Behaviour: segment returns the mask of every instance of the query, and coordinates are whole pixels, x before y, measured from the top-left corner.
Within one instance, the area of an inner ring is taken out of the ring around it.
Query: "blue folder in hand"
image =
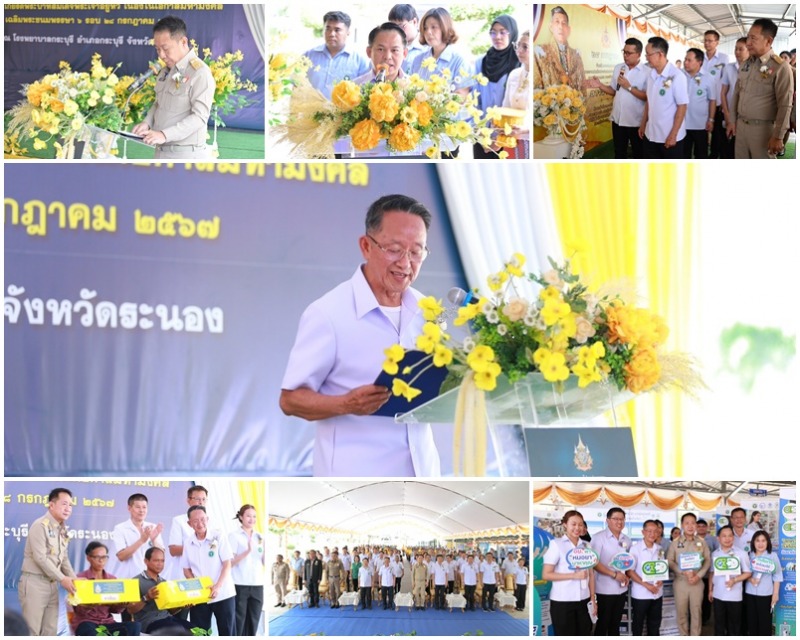
[[[420,371],[425,370],[411,385],[416,389],[420,389],[422,393],[409,402],[405,397],[391,395],[389,400],[372,415],[394,417],[398,414],[406,413],[437,397],[441,387],[448,373],[447,367],[437,367],[433,366],[429,356],[419,349],[406,352],[403,360],[399,362],[399,371],[397,375],[393,376],[381,371],[373,384],[387,387],[391,391],[393,378],[399,378],[406,382],[410,382]],[[414,365],[427,356],[428,361],[413,368],[409,374],[403,375],[404,368]]]

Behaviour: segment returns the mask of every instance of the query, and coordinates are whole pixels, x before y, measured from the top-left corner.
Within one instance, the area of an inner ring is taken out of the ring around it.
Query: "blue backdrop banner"
[[[6,4],[4,15],[4,39],[5,109],[9,109],[22,99],[20,91],[23,84],[34,82],[49,73],[58,72],[60,60],[67,61],[74,70],[89,71],[93,53],[100,53],[106,67],[123,63],[117,74],[137,76],[148,69],[148,63],[157,58],[152,42],[152,27],[159,19],[168,15],[175,15],[186,21],[189,38],[195,40],[200,51],[208,47],[215,58],[222,54],[240,50],[245,58],[240,64],[243,78],[251,80],[258,86],[258,92],[245,94],[252,103],[235,114],[222,117],[228,127],[263,130],[265,104],[264,91],[265,63],[250,28],[244,6],[228,4],[184,5],[42,4]]]
[[[442,298],[451,286],[465,286],[435,167],[427,164],[222,164],[102,165],[9,164],[5,165],[5,475],[135,474],[169,472],[309,474],[314,426],[283,416],[278,405],[281,380],[302,310],[315,298],[350,277],[362,258],[357,243],[369,203],[388,193],[406,193],[426,203],[434,217],[429,237],[430,253],[415,287]]]

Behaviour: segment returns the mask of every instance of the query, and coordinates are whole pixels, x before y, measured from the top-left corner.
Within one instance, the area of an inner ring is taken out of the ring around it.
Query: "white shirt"
[[[439,564],[438,562],[433,565],[432,572],[431,572],[433,576],[435,585],[446,585],[447,581],[447,569],[444,563]]]
[[[393,587],[395,583],[395,577],[393,568],[391,566],[387,566],[383,565],[385,566],[380,567],[379,572],[382,587]]]
[[[359,569],[358,578],[359,587],[371,587],[373,579],[373,572],[369,565],[363,564]]]
[[[720,92],[724,67],[732,60],[728,55],[717,50],[713,58],[705,57],[701,70],[706,76],[710,78],[713,89],[713,96],[718,107],[721,103]]]
[[[213,583],[216,583],[222,571],[223,562],[232,560],[233,554],[227,539],[220,530],[208,530],[204,540],[200,541],[194,532],[185,542],[182,558],[182,568],[191,570],[195,577],[209,576]],[[217,597],[209,602],[220,602],[236,595],[235,586],[230,574],[220,587]]]
[[[502,106],[523,110],[531,112],[532,92],[530,89],[530,73],[522,66],[512,70],[508,75]],[[526,80],[528,82],[527,89],[522,87]]]
[[[515,585],[527,585],[528,581],[528,577],[529,571],[527,567],[517,565],[515,572],[508,571],[515,576]]]
[[[672,130],[676,111],[679,105],[688,105],[688,85],[685,74],[671,63],[667,63],[660,75],[653,67],[647,77],[648,120],[646,125],[645,134],[649,141],[660,144],[664,143]],[[680,126],[676,140],[680,142],[686,135],[685,117]]]
[[[631,84],[632,88],[645,91],[649,69],[642,64],[630,69],[626,63],[619,63],[613,70],[610,86],[616,91],[613,101],[611,116],[611,121],[622,127],[639,127],[642,119],[645,106],[645,101],[634,96],[628,89],[624,89],[619,86],[618,79],[620,71],[624,69],[624,76]]]
[[[509,573],[513,575],[515,574],[518,567],[518,563],[516,560],[507,558],[503,561],[502,568],[502,572],[504,576]]]
[[[575,571],[569,564],[567,560],[567,554],[574,549],[588,547],[583,540],[579,540],[577,545],[573,545],[567,535],[553,539],[544,555],[543,564],[553,565],[555,573],[571,573]],[[590,598],[588,580],[575,580],[560,580],[551,582],[550,599],[561,602],[580,601]]]
[[[722,85],[728,86],[727,87],[726,97],[729,110],[732,108],[733,99],[736,83],[738,79],[739,65],[738,61],[727,64],[723,70],[720,91],[720,98],[721,100]]]
[[[384,350],[398,342],[406,348],[413,348],[424,322],[417,302],[423,295],[411,288],[405,291],[402,298],[400,335],[387,317],[380,311],[378,302],[359,266],[350,280],[341,284],[311,304],[302,315],[281,388],[291,390],[304,387],[326,395],[342,395],[359,386],[372,383],[380,372],[385,358]],[[357,460],[359,476],[420,476],[431,477],[440,475],[440,462],[429,424],[396,424],[391,417],[344,415],[315,422],[314,476],[350,476]]]
[[[483,576],[482,580],[483,584],[496,584],[496,574],[500,572],[499,565],[495,562],[483,561],[480,566],[480,570]]]
[[[737,535],[734,530],[734,539],[733,546],[745,551],[745,552],[749,552],[751,549],[750,543],[755,531],[749,530],[746,526],[741,536]]]
[[[350,569],[352,564],[352,557],[349,553],[347,554],[343,554],[340,558],[343,564],[344,569],[349,572]]]
[[[165,549],[161,533],[153,541],[149,540],[143,544],[125,561],[118,561],[117,568],[113,573],[117,578],[124,579],[134,578],[145,570],[144,556],[148,548],[152,546]],[[112,538],[114,542],[115,554],[135,543],[141,536],[140,529],[129,519],[114,527]],[[141,528],[156,527],[154,523],[144,521]]]
[[[464,584],[466,585],[475,586],[477,583],[477,575],[478,567],[473,563],[466,562],[462,565],[461,572],[464,578]]]
[[[183,546],[185,539],[193,534],[193,530],[189,527],[187,514],[185,512],[175,516],[172,520],[170,527],[168,541],[167,545],[178,545]],[[181,566],[181,555],[172,557],[166,549],[168,561],[167,569],[165,569],[165,578],[170,579],[183,579],[184,577]]]
[[[721,547],[712,553],[712,564],[709,573],[713,582],[713,599],[718,600],[732,602],[741,602],[743,598],[743,582],[741,581],[735,583],[730,590],[726,588],[725,584],[729,577],[714,572],[714,559],[726,556],[735,556],[739,559],[740,565],[740,574],[751,572],[750,561],[749,554],[733,545],[729,551],[723,551]]]
[[[442,563],[446,566],[447,581],[454,581],[455,579],[456,565],[455,561],[448,561],[446,560]]]
[[[663,550],[656,542],[649,549],[643,539],[633,545],[630,552],[636,560],[635,571],[640,578],[644,578],[642,567],[645,562],[653,561],[661,559],[666,561]],[[640,600],[654,600],[663,596],[663,585],[656,594],[652,593],[643,586],[631,580],[631,597]]]
[[[687,110],[685,121],[687,130],[698,130],[705,129],[709,116],[709,103],[716,100],[716,92],[714,81],[707,76],[702,71],[691,77],[688,73],[684,72],[687,78],[688,85],[689,103]]]
[[[265,543],[263,536],[255,530],[252,535],[252,550],[237,564],[232,566],[231,575],[234,585],[247,586],[262,586],[265,581],[265,568],[263,562]],[[231,549],[232,555],[236,556],[246,551],[248,547],[248,535],[241,526],[238,531],[228,533],[228,539]]]
[[[609,564],[618,553],[630,550],[632,541],[623,532],[617,539],[609,529],[605,529],[592,537],[591,548],[599,555],[599,562],[608,568],[614,570]],[[622,587],[618,581],[611,577],[602,574],[598,571],[595,575],[596,593],[608,595],[618,595],[627,591],[627,587]]]

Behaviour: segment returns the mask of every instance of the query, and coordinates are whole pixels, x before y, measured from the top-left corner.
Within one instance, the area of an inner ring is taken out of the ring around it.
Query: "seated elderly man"
[[[105,627],[105,635],[140,635],[141,625],[137,622],[118,622],[113,618],[112,613],[120,613],[127,608],[125,604],[94,604],[90,605],[76,605],[70,624],[73,634],[81,636],[89,636],[104,635],[98,633],[98,628]],[[89,565],[89,569],[77,574],[76,579],[101,580],[114,580],[114,576],[104,570],[109,556],[108,548],[100,542],[92,541],[86,546],[85,553]]]

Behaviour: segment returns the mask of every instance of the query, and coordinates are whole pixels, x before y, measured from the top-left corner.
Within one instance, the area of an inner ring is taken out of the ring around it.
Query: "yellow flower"
[[[64,105],[64,111],[65,115],[70,116],[74,116],[79,110],[79,105],[75,101],[68,99]]]
[[[38,138],[35,138],[33,142],[33,148],[36,150],[42,150],[46,149],[47,145],[45,141]]]
[[[383,363],[382,367],[385,372],[390,375],[397,375],[399,368],[398,363],[404,358],[405,352],[402,346],[398,344],[396,344],[384,350],[387,359]]]
[[[365,119],[357,123],[349,132],[354,148],[360,151],[365,151],[375,148],[380,140],[380,129],[377,123],[370,119]]]
[[[455,326],[461,326],[473,319],[480,313],[480,304],[469,304],[459,307],[454,323]]]
[[[546,126],[551,126],[556,125],[558,121],[556,115],[551,113],[546,116],[543,120],[543,124]]]
[[[432,159],[439,156],[439,148],[436,146],[432,146],[427,149],[426,149],[425,153],[427,157]]]
[[[369,96],[369,107],[371,118],[377,122],[391,122],[397,115],[399,111],[399,105],[393,96],[375,91]]]
[[[489,368],[489,364],[493,362],[495,357],[495,354],[492,348],[487,345],[478,345],[467,355],[467,363],[474,372],[481,372],[485,371]]]
[[[551,326],[555,324],[560,320],[570,315],[571,309],[568,303],[553,299],[549,299],[545,301],[544,306],[541,311],[541,316],[547,326]]]
[[[461,106],[455,101],[452,100],[445,104],[445,110],[449,113],[454,115],[459,113]]]
[[[49,106],[51,110],[55,113],[61,113],[64,109],[64,103],[54,98],[50,101]]]
[[[605,347],[603,343],[598,341],[592,344],[590,348],[593,356],[598,359],[603,358],[606,354]]]
[[[444,308],[441,304],[441,302],[436,300],[433,296],[428,296],[419,300],[418,303],[419,308],[423,311],[423,318],[427,321],[434,321],[444,312]]]
[[[544,359],[540,366],[541,371],[545,379],[550,382],[565,381],[569,376],[569,370],[565,363],[565,358],[562,353],[550,352]]]
[[[498,158],[502,160],[506,159],[510,156],[509,155],[508,151],[504,150],[501,150],[498,154]]]
[[[361,92],[360,87],[351,81],[347,80],[343,80],[335,85],[332,91],[331,96],[332,101],[335,106],[344,111],[350,111],[360,104],[361,100]]]
[[[467,138],[472,132],[470,125],[465,121],[461,120],[456,123],[456,136],[459,138]]]
[[[440,326],[432,322],[426,322],[423,326],[423,333],[417,337],[416,342],[417,348],[429,355],[434,352],[434,347],[441,341],[442,333]]]
[[[489,362],[485,370],[481,371],[475,372],[474,377],[475,384],[477,388],[486,391],[493,391],[496,387],[496,380],[502,371],[500,365],[495,362]]]
[[[286,55],[282,53],[278,53],[270,56],[269,64],[270,70],[278,70],[286,67],[287,65]]]
[[[549,349],[541,347],[534,352],[533,357],[533,362],[541,368],[542,363],[548,358],[551,353]]]
[[[559,330],[563,336],[570,338],[576,337],[577,332],[576,315],[571,312],[569,314],[557,321],[555,325]]]
[[[439,344],[434,347],[433,358],[433,364],[437,367],[441,367],[449,365],[453,359],[453,351],[443,345]]]
[[[388,141],[392,148],[398,151],[409,151],[415,148],[419,143],[421,136],[420,131],[405,123],[399,123],[392,131],[389,137]]]
[[[421,390],[413,388],[406,382],[398,378],[393,378],[392,393],[396,396],[403,396],[409,401],[413,400],[416,397],[421,394]]]
[[[584,388],[594,382],[600,382],[602,377],[594,362],[590,364],[588,363],[579,362],[571,368],[573,373],[578,376],[578,382],[579,388]]]
[[[415,108],[411,105],[407,105],[401,109],[400,114],[400,119],[404,122],[410,125],[416,124],[418,121],[418,114]]]
[[[521,277],[523,275],[522,268],[527,260],[524,255],[520,253],[514,253],[509,261],[505,266],[507,271],[512,275],[517,277]]]
[[[624,366],[626,386],[634,393],[639,393],[647,390],[653,387],[659,381],[661,374],[661,368],[654,348],[651,347],[637,348],[630,362]]]
[[[491,275],[487,278],[487,282],[490,289],[494,292],[498,292],[503,286],[508,279],[508,274],[506,271],[502,271],[495,274]]]
[[[437,62],[436,58],[431,56],[422,61],[421,67],[429,71],[433,71],[436,67]]]

